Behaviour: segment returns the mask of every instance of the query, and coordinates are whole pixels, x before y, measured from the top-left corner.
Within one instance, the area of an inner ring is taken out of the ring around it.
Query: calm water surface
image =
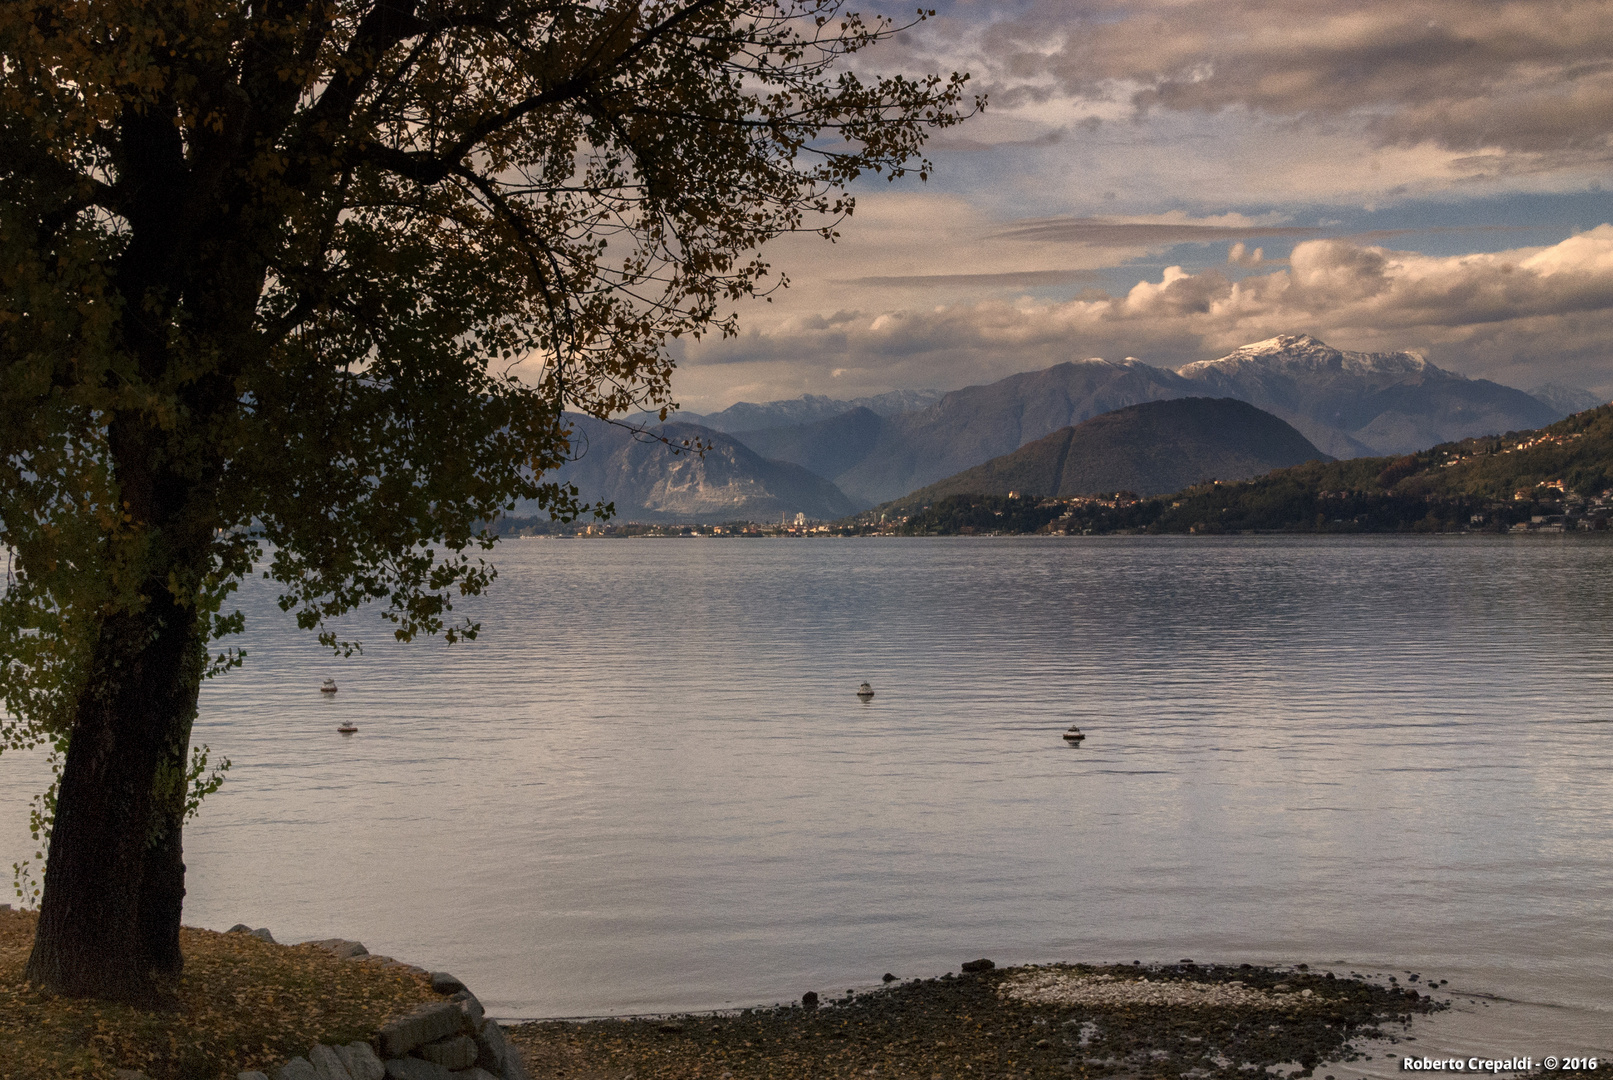
[[[337,935],[462,977],[498,1016],[551,1016],[697,1009],[757,1003],[955,969],[960,960],[1210,960],[1336,963],[1366,971],[1414,971],[1542,1005],[1579,1036],[1613,1027],[1613,543],[1567,538],[1294,540],[1114,539],[511,542],[499,549],[500,582],[475,608],[484,634],[471,645],[395,644],[371,617],[354,620],[368,647],[362,659],[334,661],[278,611],[262,582],[246,588],[248,666],[205,687],[196,737],[235,761],[229,780],[187,831],[188,923],[269,925],[282,942]],[[25,854],[20,825],[37,762],[6,756],[4,856]],[[1073,722],[1091,735],[1078,750],[1058,737]],[[867,705],[853,695],[864,678],[878,691]],[[316,692],[327,675],[342,685],[333,699]]]

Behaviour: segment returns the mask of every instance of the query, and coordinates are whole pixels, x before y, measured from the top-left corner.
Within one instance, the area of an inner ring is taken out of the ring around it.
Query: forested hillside
[[[1351,532],[1606,528],[1612,499],[1603,493],[1613,486],[1613,404],[1579,413],[1543,429],[1443,444],[1413,455],[1309,463],[1276,471],[1247,482],[1202,484],[1153,500],[1121,492],[1101,498],[1050,499],[960,495],[938,501],[910,515],[901,530],[913,534],[965,532],[1093,532],[1219,533],[1248,531]]]

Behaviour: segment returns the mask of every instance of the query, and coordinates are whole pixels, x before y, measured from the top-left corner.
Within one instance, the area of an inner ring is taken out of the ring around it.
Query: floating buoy
[[[861,683],[857,692],[857,696],[865,702],[869,700],[874,696],[874,692],[870,684],[866,681]]]
[[[1073,725],[1063,733],[1063,739],[1071,743],[1078,743],[1086,737],[1080,730],[1078,726]]]
[[[350,734],[354,733],[358,730],[357,725],[350,722],[345,722],[337,727],[337,731],[343,734]]]
[[[333,694],[339,691],[334,679],[325,679],[320,688],[320,693]]]

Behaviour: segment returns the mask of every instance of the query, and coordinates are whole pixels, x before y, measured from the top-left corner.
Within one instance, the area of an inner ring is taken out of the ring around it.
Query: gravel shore
[[[1400,1039],[1411,1016],[1444,1008],[1446,1003],[1411,989],[1302,970],[1198,965],[1186,961],[1173,965],[1131,966],[1051,965],[982,971],[909,982],[808,1006],[745,1010],[734,1014],[526,1023],[510,1031],[535,1076],[577,1080],[853,1078],[1076,1077],[1248,1078],[1252,1075],[1322,1077],[1327,1063],[1354,1059],[1366,1039]]]

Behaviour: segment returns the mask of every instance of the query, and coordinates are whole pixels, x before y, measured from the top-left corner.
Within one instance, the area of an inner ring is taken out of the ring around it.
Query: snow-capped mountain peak
[[[1418,354],[1404,351],[1377,353],[1340,351],[1309,335],[1285,334],[1243,346],[1220,358],[1188,364],[1177,370],[1184,378],[1201,378],[1219,373],[1234,374],[1258,370],[1275,374],[1314,374],[1328,371],[1359,376],[1440,376],[1459,379],[1463,376],[1435,367]]]

